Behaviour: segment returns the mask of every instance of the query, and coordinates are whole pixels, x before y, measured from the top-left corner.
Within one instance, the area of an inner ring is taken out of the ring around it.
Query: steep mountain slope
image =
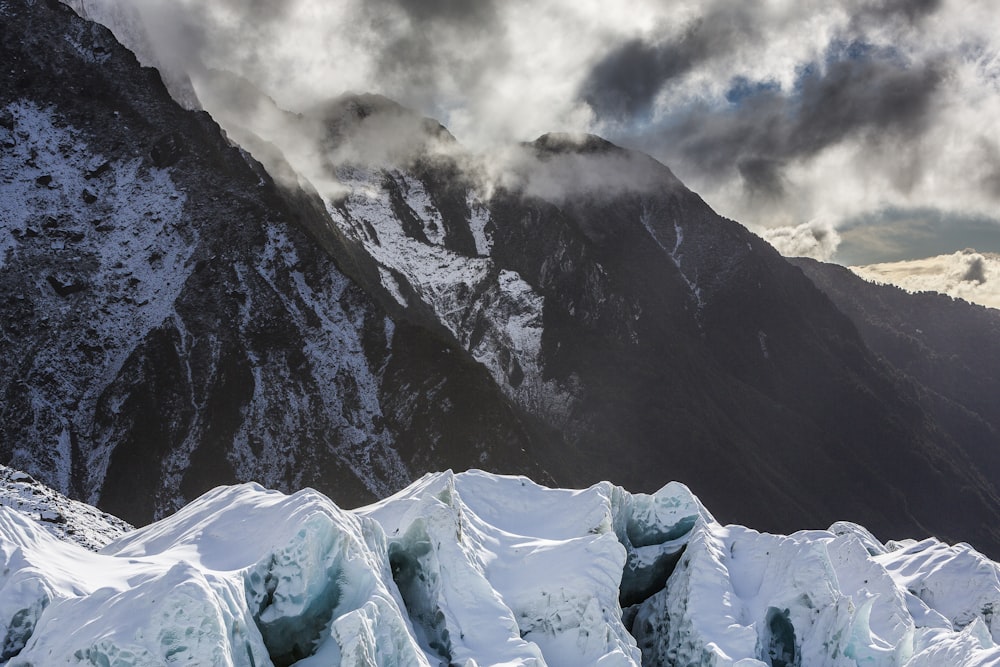
[[[921,401],[943,423],[961,436],[954,439],[985,475],[995,478],[1000,474],[996,453],[1000,444],[1000,311],[932,292],[912,293],[891,285],[879,285],[868,282],[843,267],[800,258],[792,260],[854,322],[868,347],[921,387]]]
[[[861,526],[849,523],[783,536],[718,523],[684,484],[670,483],[651,495],[632,493],[605,482],[577,491],[540,486],[528,479],[471,472],[429,474],[392,497],[350,513],[311,489],[287,496],[252,484],[216,488],[168,518],[118,537],[97,554],[58,541],[18,514],[0,506],[0,663],[10,667],[69,662],[126,666],[174,664],[257,666],[515,665],[519,666],[858,667],[990,666],[1000,661],[1000,566],[963,544],[952,546],[933,540],[882,543]]]
[[[869,347],[897,368],[939,394],[949,397],[976,414],[995,428],[1000,427],[1000,377],[995,371],[1000,368],[1000,310],[985,307],[933,292],[912,293],[892,285],[871,283],[843,267],[803,258],[789,260],[801,269],[855,324]]]
[[[76,497],[86,499],[141,524],[222,481],[257,479],[286,490],[314,484],[346,503],[361,502],[401,487],[427,465],[488,465],[539,472],[521,453],[528,445],[517,416],[483,371],[457,354],[442,339],[405,322],[398,326],[301,230],[312,213],[307,201],[287,201],[256,162],[228,142],[207,114],[184,111],[170,99],[155,70],[142,69],[103,27],[83,21],[58,2],[2,2],[0,97],[0,269],[3,354],[0,363],[1,458]],[[461,439],[462,449],[450,448],[446,436]]]
[[[736,223],[719,217],[660,164],[596,138],[549,135],[516,150],[495,174],[461,149],[443,130],[381,98],[348,96],[298,121],[330,129],[318,143],[329,159],[323,172],[309,177],[341,186],[325,199],[332,221],[381,279],[370,291],[415,320],[438,324],[489,371],[508,398],[549,425],[562,441],[538,448],[536,454],[557,479],[589,484],[604,476],[634,488],[652,489],[667,475],[701,483],[706,498],[726,516],[775,529],[799,522],[828,523],[841,515],[862,517],[879,532],[900,531],[902,516],[916,529],[949,536],[952,530],[990,550],[1000,543],[990,520],[1000,509],[996,479],[983,473],[955,440],[962,438],[969,420],[943,422],[867,348],[848,318],[769,246]],[[974,507],[980,516],[958,528],[948,506]],[[363,146],[380,136],[382,156],[365,162]],[[406,142],[387,149],[385,137],[405,136]]]

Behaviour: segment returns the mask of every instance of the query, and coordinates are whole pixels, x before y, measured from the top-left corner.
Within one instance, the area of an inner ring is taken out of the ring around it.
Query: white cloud
[[[822,261],[830,261],[840,242],[840,236],[829,220],[806,222],[796,226],[778,227],[760,230],[762,237],[778,250],[783,255],[790,257],[808,257]]]
[[[1000,254],[977,252],[973,250],[965,250],[956,253],[921,259],[850,267],[859,276],[875,282],[892,284],[912,292],[931,291],[938,292],[1000,310]]]

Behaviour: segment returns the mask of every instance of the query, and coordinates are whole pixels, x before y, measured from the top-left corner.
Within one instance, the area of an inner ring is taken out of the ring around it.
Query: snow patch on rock
[[[478,256],[490,256],[493,245],[493,240],[487,228],[491,220],[489,209],[471,190],[467,195],[466,203],[471,212],[469,226],[472,233]]]
[[[6,507],[31,519],[53,536],[65,541],[73,542],[87,549],[95,551],[133,529],[129,524],[92,506],[68,498],[35,480],[26,473],[0,465],[0,506]]]
[[[342,167],[337,170],[338,180],[351,190],[345,199],[327,202],[327,211],[343,231],[360,243],[378,264],[382,284],[401,306],[409,306],[396,277],[402,277],[419,300],[431,309],[437,319],[476,360],[484,365],[508,396],[525,406],[558,419],[568,415],[571,401],[569,392],[555,382],[543,380],[541,346],[544,299],[514,271],[499,270],[489,256],[466,257],[443,246],[443,222],[419,179],[396,170],[387,174],[381,170]],[[488,255],[491,244],[485,232],[489,212],[473,202],[471,227],[479,255]],[[418,221],[426,242],[406,227],[394,208],[391,194],[383,184],[387,177],[404,195],[408,218]]]

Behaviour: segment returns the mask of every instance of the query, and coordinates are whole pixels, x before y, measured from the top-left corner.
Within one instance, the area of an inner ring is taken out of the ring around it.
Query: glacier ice
[[[933,539],[883,543],[861,526],[845,522],[784,536],[719,524],[688,488],[674,481],[653,494],[633,494],[606,482],[581,490],[546,488],[525,478],[472,472],[428,474],[392,497],[349,512],[311,489],[288,496],[253,484],[217,488],[158,523],[125,533],[96,553],[49,533],[41,522],[13,506],[0,508],[0,665],[81,664],[130,666],[174,664],[318,667],[332,665],[564,665],[690,665],[749,667],[1000,665],[996,609],[1000,609],[1000,567],[965,544],[948,545]]]

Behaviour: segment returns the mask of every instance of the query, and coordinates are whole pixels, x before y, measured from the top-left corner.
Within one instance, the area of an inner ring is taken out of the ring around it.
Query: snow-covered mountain
[[[955,409],[945,419],[922,400],[921,390],[873,352],[853,324],[805,275],[737,223],[720,217],[660,163],[597,138],[548,134],[490,161],[469,153],[440,125],[375,95],[347,95],[300,114],[285,113],[242,82],[217,76],[248,112],[241,118],[190,111],[174,102],[155,70],[145,68],[106,31],[54,1],[0,0],[0,286],[0,334],[0,461],[138,524],[166,515],[219,483],[255,481],[287,491],[312,485],[347,507],[385,497],[430,470],[481,468],[579,487],[605,479],[646,492],[675,477],[694,485],[719,516],[773,531],[859,518],[880,535],[925,534],[968,540],[990,554],[1000,553],[1000,483],[995,475],[1000,449],[962,447],[968,433],[983,433],[974,415]]]
[[[141,523],[173,509],[220,482],[255,479],[284,489],[320,485],[343,502],[360,503],[401,488],[424,468],[421,456],[458,467],[485,465],[542,474],[522,450],[530,448],[517,417],[483,370],[453,352],[449,343],[405,322],[396,322],[338,268],[336,260],[304,232],[318,207],[305,193],[286,199],[258,163],[229,142],[206,114],[184,111],[173,102],[154,70],[145,69],[101,26],[83,21],[60,3],[7,2],[0,5],[4,22],[0,100],[0,281],[4,353],[0,359],[2,459],[63,491]],[[434,456],[435,442],[446,432],[462,439],[463,449]]]
[[[652,495],[631,493],[606,481],[583,490],[550,489],[523,478],[471,472],[429,474],[388,499],[348,512],[312,489],[288,496],[253,484],[216,488],[169,517],[121,536],[96,553],[57,539],[19,512],[0,507],[0,664],[15,666],[72,663],[125,666],[175,664],[254,666],[275,665],[523,665],[527,666],[650,665],[797,667],[1000,665],[1000,567],[964,544],[950,546],[932,539],[883,543],[853,522],[784,536],[718,523],[687,487],[673,481]]]
[[[486,368],[507,399],[550,429],[533,454],[556,479],[592,484],[607,469],[616,481],[634,488],[656,488],[658,470],[701,484],[709,501],[727,516],[751,518],[772,529],[802,521],[834,521],[848,504],[865,504],[864,517],[878,529],[898,530],[903,515],[943,536],[955,527],[934,498],[968,506],[1000,508],[996,478],[982,473],[1000,461],[1000,451],[966,443],[977,417],[942,418],[882,359],[873,354],[852,323],[802,273],[740,225],[717,215],[660,163],[592,136],[547,135],[506,152],[499,167],[465,151],[441,126],[381,97],[347,95],[281,124],[281,138],[292,156],[310,141],[321,162],[287,161],[327,189],[320,193],[330,217],[330,228],[313,230],[319,240],[335,234],[340,254],[350,250],[359,280],[392,313],[443,333]],[[985,545],[997,540],[991,522],[976,521],[963,536]],[[241,82],[221,78],[260,108],[274,105]],[[276,172],[286,164],[264,151],[265,166]],[[960,489],[941,482],[952,475],[971,482]],[[379,146],[375,158],[364,150],[374,141]]]

